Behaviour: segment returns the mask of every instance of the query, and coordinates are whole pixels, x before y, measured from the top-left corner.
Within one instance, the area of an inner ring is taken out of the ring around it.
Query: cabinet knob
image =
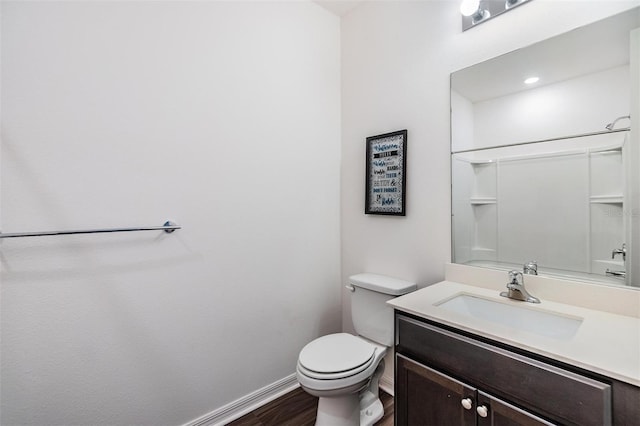
[[[467,410],[471,409],[473,404],[471,398],[465,398],[461,400],[461,405]]]
[[[479,416],[485,418],[489,415],[488,414],[489,411],[487,407],[483,405],[476,407],[476,410]]]

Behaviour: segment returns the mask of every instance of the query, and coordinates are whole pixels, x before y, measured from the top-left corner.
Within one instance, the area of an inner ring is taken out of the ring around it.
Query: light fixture
[[[480,0],[463,0],[460,6],[460,12],[463,16],[467,16],[467,17],[472,15],[478,10],[479,6]]]
[[[504,4],[505,10],[508,9],[512,8],[524,2],[526,0],[505,0],[505,6]]]
[[[472,26],[484,20],[489,18],[491,16],[489,11],[480,7],[480,0],[463,0],[460,6],[460,10],[461,14],[465,17],[471,17]]]
[[[532,0],[462,0],[460,4],[460,12],[462,15],[462,29],[464,31],[501,14],[509,11]]]
[[[539,81],[539,77],[533,76],[532,77],[526,78],[524,81],[525,84],[530,85],[535,83]]]

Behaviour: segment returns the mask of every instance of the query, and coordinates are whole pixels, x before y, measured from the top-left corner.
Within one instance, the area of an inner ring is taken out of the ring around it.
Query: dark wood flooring
[[[228,424],[230,426],[313,426],[315,421],[318,399],[304,392],[300,387],[296,389],[240,418]],[[384,416],[380,421],[376,423],[376,426],[393,426],[394,422],[393,415],[394,411],[393,397],[381,390],[380,396],[384,409]]]

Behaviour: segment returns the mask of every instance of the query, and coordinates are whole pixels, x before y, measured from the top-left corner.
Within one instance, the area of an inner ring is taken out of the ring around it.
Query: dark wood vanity
[[[640,425],[640,388],[511,346],[396,310],[395,317],[396,354],[395,381],[395,422],[396,426],[494,425],[542,425],[555,424],[589,426],[614,425]]]

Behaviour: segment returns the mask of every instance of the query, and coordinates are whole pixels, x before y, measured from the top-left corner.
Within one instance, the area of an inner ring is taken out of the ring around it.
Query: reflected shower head
[[[615,125],[619,120],[624,119],[630,119],[630,116],[623,116],[616,118],[614,121],[606,125],[606,129],[610,131],[613,131]]]

